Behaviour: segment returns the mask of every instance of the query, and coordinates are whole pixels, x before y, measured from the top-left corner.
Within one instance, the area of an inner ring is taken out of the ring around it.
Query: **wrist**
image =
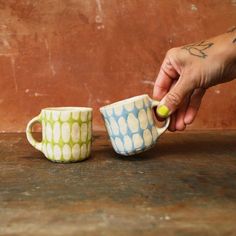
[[[229,32],[225,34],[226,40],[225,44],[228,46],[228,52],[231,58],[235,60],[236,58],[236,29],[233,31]]]
[[[227,81],[231,80],[235,78],[236,78],[236,30],[234,30],[234,31],[226,33],[217,37],[213,39],[215,45],[213,46],[217,47],[217,52],[215,56],[217,59],[217,57],[222,59],[219,60],[222,61],[222,66],[224,69],[223,75],[226,80]]]
[[[226,43],[228,46],[227,50],[228,58],[228,76],[230,80],[236,78],[236,30],[233,31],[226,34]]]

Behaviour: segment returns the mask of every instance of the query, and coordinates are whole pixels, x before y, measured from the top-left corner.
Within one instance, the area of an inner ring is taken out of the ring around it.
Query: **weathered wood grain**
[[[114,153],[104,133],[96,133],[93,145],[93,153],[89,160],[74,164],[54,164],[44,158],[42,154],[32,148],[27,142],[23,134],[0,134],[0,235],[121,235],[232,235],[236,234],[236,132],[205,132],[203,133],[186,133],[166,134],[159,140],[159,144],[153,149],[136,157],[123,158]]]

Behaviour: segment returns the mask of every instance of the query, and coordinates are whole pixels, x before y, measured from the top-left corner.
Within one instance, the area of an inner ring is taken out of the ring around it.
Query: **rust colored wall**
[[[104,128],[98,109],[101,106],[114,101],[135,95],[146,93],[152,94],[152,87],[161,62],[167,49],[176,46],[207,38],[226,31],[229,27],[236,24],[236,1],[208,0],[204,1],[174,0],[30,0],[0,0],[0,113],[1,117],[0,131],[23,131],[28,120],[39,112],[41,108],[51,106],[91,106],[95,109],[94,116],[94,129]],[[236,128],[236,108],[235,99],[236,81],[213,88],[207,94],[197,120],[189,129]],[[207,112],[208,116],[203,115]]]

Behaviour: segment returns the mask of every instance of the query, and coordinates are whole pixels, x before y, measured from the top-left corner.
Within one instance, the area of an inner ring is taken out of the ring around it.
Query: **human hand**
[[[236,29],[228,33],[197,43],[191,44],[184,46],[170,49],[167,53],[161,67],[154,86],[153,97],[155,99],[161,101],[157,109],[158,116],[165,118],[171,115],[171,122],[169,128],[170,131],[180,130],[184,130],[186,126],[192,123],[196,116],[200,106],[203,95],[204,96],[206,89],[214,85],[230,81],[236,77]]]

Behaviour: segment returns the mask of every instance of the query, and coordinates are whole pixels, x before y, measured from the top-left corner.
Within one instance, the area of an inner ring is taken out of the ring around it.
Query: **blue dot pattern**
[[[113,147],[116,152],[122,155],[131,155],[139,153],[144,151],[150,148],[154,145],[156,141],[158,136],[156,127],[153,120],[151,107],[152,103],[149,99],[141,98],[137,106],[137,101],[133,101],[132,104],[130,102],[128,109],[126,105],[119,104],[118,109],[115,105],[114,107],[111,106],[105,109],[102,113],[106,128],[108,133]],[[141,113],[144,114],[145,124],[144,126],[141,119],[140,121]],[[134,126],[134,128],[131,127]]]

